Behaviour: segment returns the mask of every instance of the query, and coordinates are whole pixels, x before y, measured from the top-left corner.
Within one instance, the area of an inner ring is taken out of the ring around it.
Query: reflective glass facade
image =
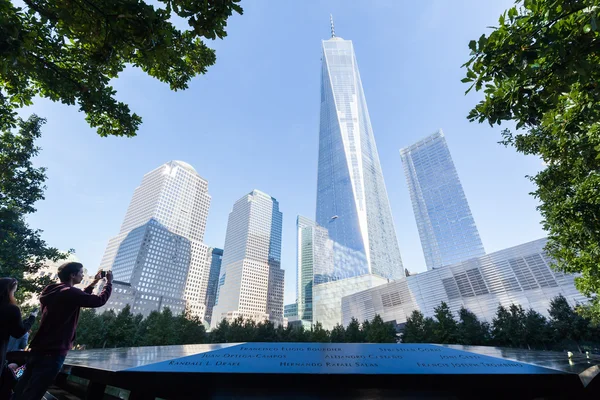
[[[101,263],[102,269],[112,269],[116,280],[130,285],[135,301],[131,306],[133,312],[151,312],[150,304],[155,304],[159,310],[165,306],[171,307],[174,312],[184,311],[185,299],[191,311],[200,317],[204,317],[206,290],[208,282],[209,270],[207,258],[208,247],[202,243],[210,201],[207,182],[187,163],[180,161],[171,161],[146,174],[134,194],[126,214],[119,234],[110,240]],[[111,300],[106,306],[111,307]]]
[[[369,274],[373,274],[385,278],[394,279],[404,276],[404,272],[387,194],[352,42],[337,37],[322,42],[323,49],[321,83],[321,102],[317,194],[316,222],[328,230],[330,239],[334,242],[334,264],[317,284]]]
[[[484,321],[491,322],[499,305],[521,304],[525,309],[532,308],[545,316],[553,298],[561,293],[572,305],[588,301],[574,286],[575,275],[568,275],[550,269],[551,260],[543,250],[547,239],[541,239],[451,265],[410,276],[403,279],[344,297],[342,301],[343,323],[347,325],[352,316],[361,320],[372,319],[377,313],[386,321],[405,322],[413,310],[419,310],[427,317],[433,317],[435,308],[443,301],[447,303],[455,316],[463,305]]]
[[[206,311],[205,318],[208,323],[211,323],[212,311],[216,301],[216,297],[219,277],[220,273],[223,255],[223,249],[211,248],[208,253],[210,258],[210,269],[207,288],[206,295]]]
[[[485,255],[485,251],[445,139],[443,132],[441,130],[408,147],[400,150],[401,157],[414,211],[427,268],[431,269]]]
[[[281,251],[282,217],[277,200],[259,190],[255,190],[240,199],[235,203],[229,216],[221,269],[218,283],[216,304],[213,309],[211,325],[214,327],[224,319],[232,320],[240,316],[258,321],[268,319],[278,325],[283,323],[283,296],[284,272],[281,268]]]
[[[328,231],[311,220],[302,216],[298,216],[297,221],[297,292],[298,318],[310,324],[313,320],[313,288],[314,282],[321,283],[337,280],[334,272],[333,241],[329,239]]]

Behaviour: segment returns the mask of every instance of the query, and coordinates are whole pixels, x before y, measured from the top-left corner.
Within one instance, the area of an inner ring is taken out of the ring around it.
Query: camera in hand
[[[101,278],[105,278],[106,276],[106,271],[102,270],[100,270],[100,274]]]

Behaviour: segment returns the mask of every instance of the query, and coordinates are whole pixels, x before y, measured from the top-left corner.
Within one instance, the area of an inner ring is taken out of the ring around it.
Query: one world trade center
[[[405,276],[389,202],[352,42],[335,36],[332,22],[332,38],[323,41],[319,143],[316,222],[328,230],[331,243],[331,262],[315,265],[314,280],[315,322],[321,322],[326,329],[340,320],[341,297]]]

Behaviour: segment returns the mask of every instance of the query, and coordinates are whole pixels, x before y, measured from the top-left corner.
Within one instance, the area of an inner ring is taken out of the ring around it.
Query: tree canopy
[[[537,311],[531,309],[525,310],[521,305],[512,304],[507,307],[499,305],[491,324],[480,321],[474,313],[463,306],[458,313],[459,320],[455,321],[452,313],[447,304],[443,302],[434,310],[434,318],[425,318],[421,311],[414,310],[404,325],[402,335],[402,343],[442,343],[472,345],[489,345],[507,347],[534,349],[572,350],[577,351],[597,349],[600,342],[600,325],[577,313],[564,296],[560,295],[551,300],[547,311],[550,318],[545,317]]]
[[[493,126],[509,121],[516,125],[516,130],[504,129],[502,143],[513,147],[519,152],[540,157],[545,165],[544,170],[529,178],[537,185],[533,195],[539,200],[544,229],[548,231],[549,241],[546,249],[556,262],[556,267],[565,272],[582,274],[576,280],[577,288],[586,295],[600,294],[600,67],[600,0],[525,0],[503,13],[491,33],[470,42],[471,57],[465,64],[466,76],[463,80],[471,85],[469,89],[482,90],[485,97],[468,114],[469,121],[487,122]],[[600,304],[597,300],[592,303],[598,309]]]
[[[77,105],[91,127],[97,128],[98,135],[135,136],[142,118],[131,111],[126,104],[117,100],[110,82],[129,65],[139,68],[147,74],[169,85],[172,90],[184,90],[194,76],[205,73],[216,60],[215,51],[207,46],[202,39],[212,40],[226,37],[227,19],[235,12],[241,14],[240,0],[217,0],[205,1],[183,0],[159,0],[155,2],[136,0],[67,1],[63,0],[24,0],[24,7],[17,6],[9,0],[0,0],[0,126],[16,126],[15,109],[32,104],[36,95],[71,105]],[[187,29],[179,30],[175,23],[182,19],[187,22]]]
[[[48,247],[41,237],[41,231],[30,228],[26,221],[26,216],[36,211],[34,204],[44,198],[46,174],[44,168],[35,168],[32,163],[32,159],[38,154],[39,148],[34,143],[41,135],[40,130],[45,120],[33,114],[28,120],[16,119],[17,129],[4,128],[0,129],[0,277],[10,276],[17,279],[21,288],[26,292],[37,292],[46,284],[51,283],[46,280],[33,278],[27,275],[36,273],[48,260],[57,261],[66,257],[66,254],[59,252],[56,248]]]

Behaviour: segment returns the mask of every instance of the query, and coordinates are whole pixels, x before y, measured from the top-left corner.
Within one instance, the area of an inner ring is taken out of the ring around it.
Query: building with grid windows
[[[322,64],[316,223],[326,229],[333,244],[333,266],[320,282],[314,282],[313,293],[313,321],[322,323],[327,330],[341,320],[341,297],[357,290],[363,290],[374,285],[403,277],[404,273],[393,220],[375,141],[352,42],[335,36],[332,23],[332,37],[322,42]]]
[[[224,318],[230,321],[239,317],[248,318],[258,321],[269,320],[278,325],[283,324],[283,307],[284,271],[281,267],[282,214],[279,210],[279,204],[277,200],[265,193],[254,189],[235,203],[229,216],[222,262],[217,291],[217,298],[212,314],[211,326],[217,326]]]
[[[313,317],[313,287],[315,272],[318,274],[317,280],[322,279],[323,273],[327,274],[327,269],[331,270],[333,265],[333,243],[329,239],[327,230],[306,217],[297,216],[297,311],[298,319],[302,321],[308,326],[312,323]]]
[[[209,274],[208,261],[208,248],[203,241],[210,200],[208,192],[208,182],[197,173],[191,165],[181,161],[171,161],[146,174],[140,185],[135,191],[118,235],[109,240],[100,268],[113,270],[114,280],[129,286],[121,288],[129,296],[133,296],[132,312],[145,314],[168,306],[175,313],[182,312],[187,304],[192,313],[204,317],[206,292]],[[110,299],[105,308],[123,308],[113,304]],[[119,294],[119,288],[115,287],[115,293]]]
[[[445,139],[443,132],[439,131],[400,151],[401,157],[413,207],[427,268],[432,269],[460,262],[475,257],[483,256],[485,251]]]
[[[427,317],[434,317],[434,307],[439,306],[442,301],[446,302],[455,316],[463,306],[476,314],[478,318],[491,323],[499,305],[508,306],[518,303],[526,309],[531,308],[547,316],[551,300],[561,294],[573,305],[588,301],[574,286],[574,276],[555,271],[550,268],[551,260],[544,251],[546,238],[534,241],[440,268],[409,276],[403,279],[344,297],[342,303],[343,323],[347,325],[353,316],[360,321],[371,320],[377,313],[386,321],[392,321],[402,325],[414,310],[419,310]]]

